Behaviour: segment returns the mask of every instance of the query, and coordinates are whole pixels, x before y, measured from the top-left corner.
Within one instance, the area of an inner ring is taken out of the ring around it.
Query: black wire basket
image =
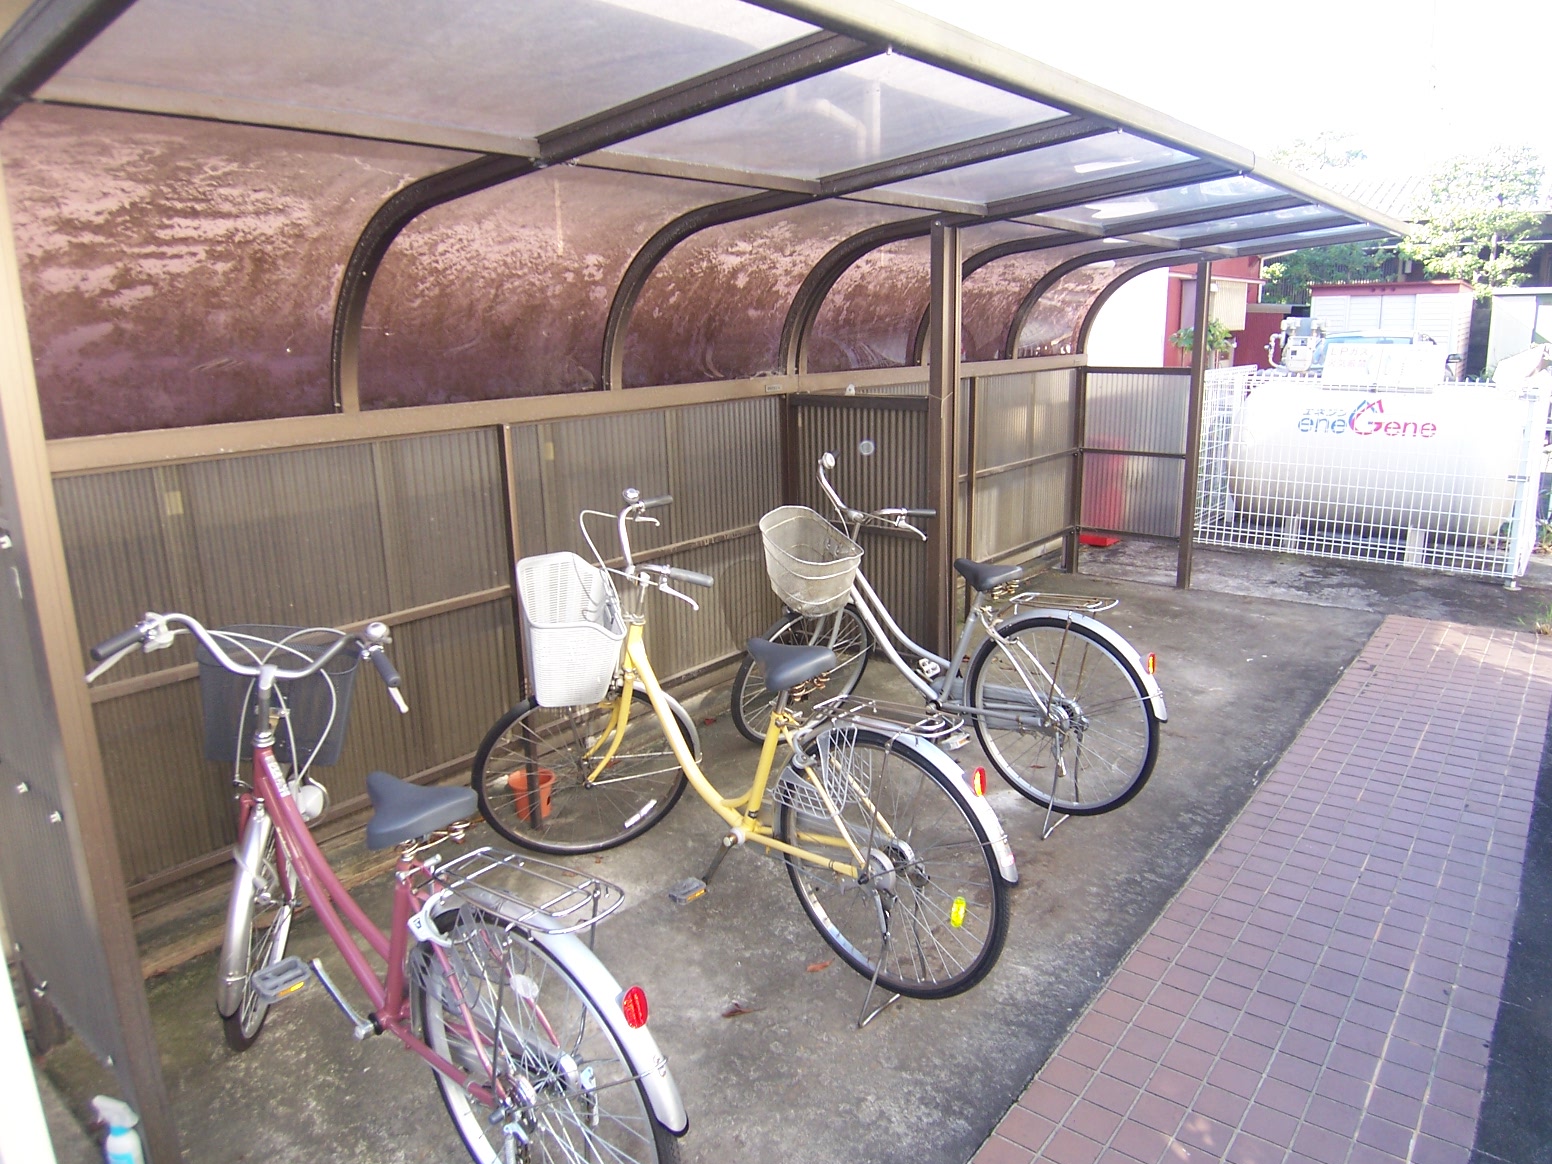
[[[347,646],[316,673],[301,680],[277,681],[270,711],[282,713],[275,726],[275,758],[303,770],[314,765],[332,765],[338,761],[345,738],[358,660],[358,653]],[[205,759],[228,764],[246,756],[257,725],[257,680],[229,672],[200,644],[196,644],[204,730]],[[231,658],[248,666],[271,662],[281,669],[297,669],[318,658],[340,638],[337,631],[258,625],[238,625],[211,631]]]

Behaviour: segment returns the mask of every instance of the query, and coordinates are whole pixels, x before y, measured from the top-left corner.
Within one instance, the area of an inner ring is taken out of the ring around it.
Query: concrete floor
[[[966,1161],[1023,1090],[1078,1013],[1178,889],[1388,612],[1528,630],[1552,596],[1538,581],[1515,593],[1489,583],[1380,566],[1345,566],[1276,554],[1197,551],[1194,589],[1175,591],[1173,553],[1136,541],[1086,553],[1082,574],[1052,579],[1052,589],[1114,594],[1123,600],[1106,618],[1144,651],[1156,651],[1171,713],[1154,779],[1130,806],[1106,817],[1070,821],[1041,841],[1041,812],[1004,787],[990,793],[1022,867],[1008,943],[999,965],[979,988],[954,1000],[899,1003],[863,1031],[854,1028],[867,983],[838,962],[807,922],[779,865],[751,849],[730,856],[708,896],[687,907],[669,901],[667,887],[706,866],[721,833],[716,817],[690,796],[648,836],[596,859],[597,870],[627,887],[630,906],[600,930],[598,952],[623,982],[640,981],[653,1001],[652,1028],[670,1061],[691,1117],[682,1157],[692,1162]],[[211,1004],[212,958],[204,955],[148,982],[153,1017],[187,1158],[193,1161],[456,1160],[461,1153],[424,1066],[381,1040],[359,1045],[323,993],[313,988],[273,1011],[264,1039],[242,1057],[226,1051]],[[729,789],[743,782],[754,761],[713,692],[699,706],[708,771]],[[103,1072],[79,1046],[67,1044],[48,1055],[45,1071],[73,1109],[102,1084]],[[295,951],[343,969],[316,925],[304,919],[292,934]],[[381,913],[387,891],[379,883],[363,895]],[[867,685],[889,678],[875,661]]]

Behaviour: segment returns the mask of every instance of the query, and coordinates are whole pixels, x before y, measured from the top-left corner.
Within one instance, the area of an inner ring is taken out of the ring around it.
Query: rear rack
[[[1021,611],[1025,609],[1059,609],[1094,615],[1110,610],[1119,604],[1119,599],[1105,596],[1077,595],[1035,591],[1024,591],[1012,595],[1004,600],[1003,610]]]
[[[442,890],[459,903],[491,915],[511,925],[557,934],[571,933],[590,928],[617,910],[624,902],[624,890],[613,883],[555,863],[493,847],[482,847],[426,869],[426,893]]]

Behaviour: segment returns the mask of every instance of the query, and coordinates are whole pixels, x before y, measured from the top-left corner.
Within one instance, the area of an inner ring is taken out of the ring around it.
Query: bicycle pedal
[[[948,752],[956,751],[967,745],[970,741],[969,733],[959,732],[945,738],[941,743],[941,747]]]
[[[708,888],[706,882],[699,878],[691,877],[680,882],[671,887],[668,892],[671,899],[678,904],[687,904],[707,894]]]
[[[262,1001],[267,1004],[272,1004],[300,990],[307,982],[311,975],[309,968],[298,956],[288,956],[279,962],[254,972],[251,978],[251,983]]]

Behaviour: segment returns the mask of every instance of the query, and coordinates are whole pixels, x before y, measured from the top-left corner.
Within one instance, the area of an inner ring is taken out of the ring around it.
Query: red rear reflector
[[[973,770],[971,778],[972,791],[978,796],[984,796],[986,792],[986,774],[983,767],[978,767]]]
[[[638,985],[627,989],[622,996],[620,1004],[625,1020],[630,1027],[638,1029],[645,1026],[648,1020],[648,1004],[644,990]]]
[[[1146,665],[1147,673],[1151,675],[1156,674],[1156,655],[1150,651],[1146,658]]]

